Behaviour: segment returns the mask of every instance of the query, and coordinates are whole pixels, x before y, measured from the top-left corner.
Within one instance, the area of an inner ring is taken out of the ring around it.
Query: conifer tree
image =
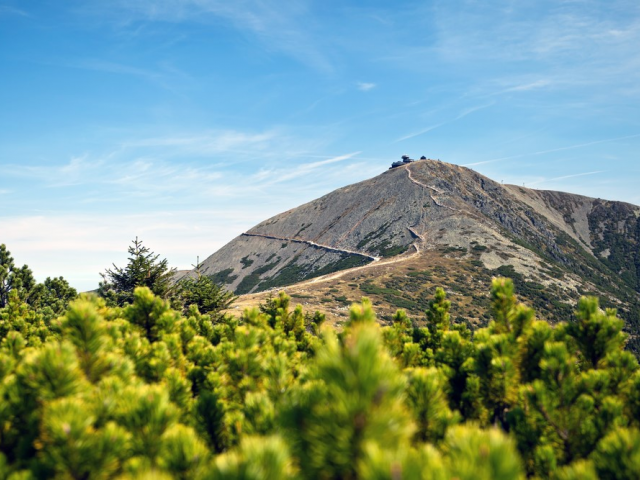
[[[137,237],[128,249],[129,257],[127,265],[122,268],[113,264],[113,268],[108,268],[101,275],[103,279],[99,286],[98,293],[112,303],[121,306],[133,302],[133,294],[136,287],[144,286],[149,288],[154,294],[166,299],[173,293],[172,278],[176,270],[168,268],[168,259],[160,259],[160,255],[153,252]]]
[[[195,273],[196,278],[186,278],[179,281],[177,287],[177,296],[183,305],[183,310],[187,312],[191,305],[195,305],[200,313],[209,315],[216,321],[219,317],[221,311],[227,309],[237,298],[233,293],[225,290],[222,286],[217,284],[209,277],[202,275],[200,271],[201,264],[198,262]]]
[[[231,292],[225,290],[219,285],[213,282],[209,277],[202,276],[197,279],[186,279],[181,281],[178,287],[180,300],[187,309],[191,305],[196,305],[200,313],[212,316],[216,316],[223,310],[227,309],[236,299],[235,295]]]
[[[36,285],[36,282],[31,270],[26,264],[21,267],[15,266],[13,257],[7,249],[5,244],[0,244],[0,308],[5,307],[9,301],[9,295],[11,291],[15,291],[24,302],[28,301]]]
[[[12,291],[20,302],[24,302],[35,311],[43,315],[47,321],[63,313],[69,303],[77,297],[77,293],[63,277],[47,278],[44,283],[37,283],[30,268],[26,265],[16,267],[13,259],[5,244],[0,244],[0,309],[9,305]]]
[[[11,289],[11,278],[10,278],[14,265],[14,261],[10,253],[7,249],[5,244],[0,244],[0,309],[6,306],[9,300],[9,293]]]

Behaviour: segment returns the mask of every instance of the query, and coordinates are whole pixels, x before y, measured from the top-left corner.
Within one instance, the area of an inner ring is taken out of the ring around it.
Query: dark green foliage
[[[375,231],[369,232],[356,246],[357,249],[361,249],[365,247],[370,242],[379,238],[385,234],[390,224],[386,223]]]
[[[0,247],[0,309],[5,308],[4,312],[0,311],[0,338],[4,338],[8,327],[8,321],[17,321],[20,317],[22,327],[20,331],[26,338],[36,342],[47,337],[51,332],[46,326],[65,311],[71,301],[77,297],[77,291],[62,277],[48,278],[42,283],[37,283],[29,267],[25,265],[20,268],[16,267],[12,257],[3,243]]]
[[[296,283],[304,279],[309,279],[346,269],[367,264],[372,260],[364,256],[356,255],[342,254],[340,259],[315,270],[311,270],[306,266],[301,266],[296,263],[297,257],[281,269],[272,277],[261,281],[256,291],[262,291],[291,284]],[[257,280],[253,279],[239,292],[240,285],[236,290],[236,294],[245,293],[253,289],[247,287]],[[273,263],[269,269],[260,273],[265,273],[278,263]]]
[[[213,283],[220,285],[231,284],[237,277],[237,275],[232,275],[234,268],[229,268],[216,273],[209,277]]]
[[[255,269],[251,274],[246,276],[240,283],[236,288],[236,294],[244,294],[250,292],[261,280],[261,275],[269,271],[278,265],[278,261],[274,261],[276,262],[268,263]],[[272,254],[269,259],[273,258]]]
[[[403,253],[407,251],[410,245],[393,245],[389,240],[385,240],[380,243],[368,249],[377,253],[383,257],[390,257],[398,255]]]
[[[209,315],[218,318],[220,312],[228,308],[234,302],[236,298],[232,293],[225,290],[219,285],[213,282],[211,278],[203,276],[196,278],[187,278],[178,282],[177,290],[180,301],[184,306],[184,312],[188,311],[191,305],[195,305],[200,313]]]
[[[254,260],[248,259],[248,256],[244,256],[246,257],[241,258],[240,262],[241,262],[243,266],[242,268],[244,269],[250,267],[254,262]]]
[[[9,292],[11,291],[12,287],[11,275],[14,267],[14,262],[5,244],[0,244],[0,308],[5,307],[9,300]]]
[[[345,255],[343,254],[339,260],[314,271],[309,278],[312,278],[320,276],[355,267],[365,265],[371,262],[371,259],[363,256],[355,255]]]
[[[296,283],[307,277],[308,267],[299,265],[296,262],[299,257],[295,256],[292,260],[276,273],[273,277],[266,279],[262,282],[259,289],[262,290],[266,290],[274,287]],[[237,288],[235,292],[239,293]]]
[[[260,281],[260,275],[253,273],[252,274],[245,276],[238,285],[235,290],[238,295],[242,295],[250,292]]]
[[[9,302],[11,292],[15,292],[18,298],[26,302],[31,304],[32,296],[37,296],[36,286],[36,282],[30,269],[27,265],[20,267],[15,266],[14,261],[10,253],[4,244],[0,244],[0,308],[5,307]]]
[[[380,295],[389,303],[399,308],[410,309],[414,309],[417,307],[417,303],[411,299],[403,296],[403,293],[396,289],[380,287],[374,284],[369,279],[360,285],[360,290],[369,295],[374,294]]]
[[[154,253],[137,238],[132,241],[133,245],[128,248],[129,257],[127,266],[123,268],[113,265],[113,269],[108,268],[101,275],[103,279],[98,290],[99,295],[107,299],[109,303],[120,306],[133,302],[134,289],[141,286],[148,287],[154,294],[164,298],[169,298],[172,293],[172,278],[176,269],[169,269],[167,259],[159,260],[160,255]]]

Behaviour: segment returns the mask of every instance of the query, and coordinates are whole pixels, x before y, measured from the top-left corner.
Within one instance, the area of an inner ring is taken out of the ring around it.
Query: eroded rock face
[[[391,257],[415,255],[419,252],[445,247],[475,251],[484,263],[492,266],[511,265],[521,274],[543,282],[551,264],[563,269],[569,277],[561,280],[574,288],[581,280],[592,281],[595,290],[605,282],[638,291],[640,266],[637,244],[640,240],[639,207],[619,202],[608,202],[560,192],[538,191],[510,185],[502,185],[469,169],[438,161],[423,160],[386,171],[375,178],[336,190],[318,199],[268,219],[232,241],[205,260],[202,271],[237,293],[248,293],[292,284],[321,275],[376,262],[384,263]],[[634,267],[618,267],[625,262]],[[480,250],[489,245],[489,252]]]

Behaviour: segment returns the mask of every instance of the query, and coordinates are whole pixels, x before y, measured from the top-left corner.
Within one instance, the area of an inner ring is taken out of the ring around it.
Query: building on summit
[[[390,169],[392,169],[398,167],[414,162],[415,160],[411,159],[408,155],[402,155],[400,161],[393,162],[391,165]],[[427,158],[423,156],[421,159],[425,159]]]

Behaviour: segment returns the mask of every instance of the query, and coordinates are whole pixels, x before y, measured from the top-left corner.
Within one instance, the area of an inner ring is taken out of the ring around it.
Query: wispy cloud
[[[533,4],[508,0],[498,0],[490,2],[466,1],[463,9],[450,2],[424,2],[408,15],[391,17],[403,31],[420,29],[428,33],[420,42],[398,36],[376,46],[379,52],[376,61],[393,64],[393,69],[416,72],[448,80],[448,91],[476,98],[507,94],[570,94],[554,98],[556,108],[574,100],[577,88],[590,109],[601,104],[610,106],[614,97],[636,98],[640,92],[640,4],[629,0],[593,1],[562,1],[542,0]]]
[[[60,163],[30,165],[6,164],[0,166],[8,172],[7,177],[34,185],[45,197],[47,190],[62,192],[73,200],[73,209],[82,209],[84,205],[104,205],[116,202],[127,204],[133,199],[152,205],[224,199],[255,199],[274,185],[284,185],[282,193],[304,186],[309,192],[322,192],[322,186],[331,183],[326,179],[333,174],[332,165],[358,157],[360,151],[336,156],[322,156],[314,152],[314,144],[279,131],[249,132],[222,130],[169,136],[143,136],[139,139],[121,141],[110,150],[100,154],[87,152]],[[356,173],[347,176],[358,180],[362,177]]]
[[[11,6],[5,5],[0,5],[0,16],[5,15],[16,15],[25,17],[29,17],[30,15],[25,11]]]
[[[553,81],[549,79],[540,79],[535,81],[525,83],[521,83],[510,86],[501,90],[497,92],[492,93],[491,95],[497,95],[514,92],[526,92],[530,91],[537,90],[551,86],[553,83]]]
[[[354,158],[362,152],[355,152],[346,154],[314,162],[305,163],[298,165],[293,165],[284,169],[280,168],[276,168],[269,170],[263,170],[254,176],[254,180],[261,182],[260,187],[264,187],[289,181],[300,177],[309,175],[321,167]]]
[[[357,88],[362,91],[365,92],[369,91],[375,88],[377,84],[373,83],[363,82],[358,82],[357,84]]]
[[[557,181],[564,180],[572,178],[587,176],[603,173],[604,171],[600,170],[598,171],[594,171],[575,174],[561,176],[557,177],[549,178],[543,178],[539,180],[533,182],[529,182],[529,185],[537,185],[543,183],[547,183]]]
[[[469,108],[464,110],[458,115],[453,119],[435,124],[418,131],[409,134],[401,137],[394,141],[393,143],[397,143],[403,141],[419,136],[445,125],[450,124],[459,120],[475,112],[489,107],[493,105],[493,102],[488,104],[482,105]]]
[[[558,152],[577,149],[600,144],[617,141],[636,138],[640,137],[640,134],[635,134],[624,136],[605,139],[589,142],[577,144],[545,150],[514,155],[467,164],[463,165],[467,167],[476,166],[492,163],[508,160],[516,159],[525,157],[543,155]]]

